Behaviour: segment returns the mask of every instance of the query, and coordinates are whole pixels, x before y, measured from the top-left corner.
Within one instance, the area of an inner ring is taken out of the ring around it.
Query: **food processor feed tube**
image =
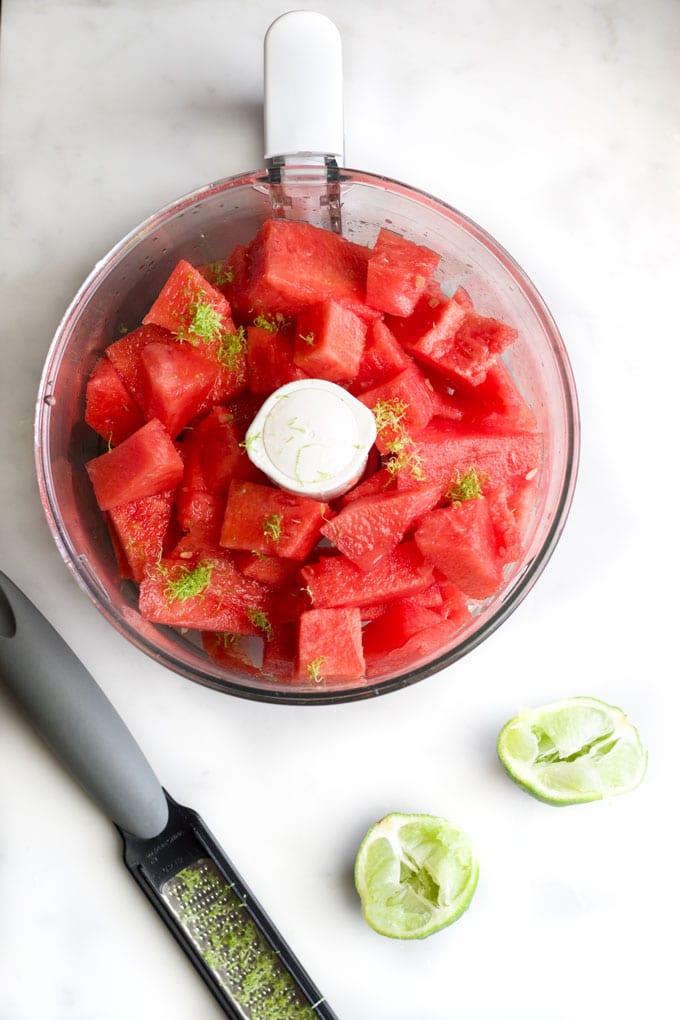
[[[343,164],[344,144],[342,45],[340,35],[334,23],[324,15],[311,11],[292,11],[281,16],[270,25],[264,40],[264,122],[265,158],[270,186],[273,216],[300,219],[342,234],[339,169]],[[286,188],[286,184],[297,185],[307,183],[309,188]]]
[[[126,865],[203,978],[229,1018],[243,1020],[336,1020],[333,1012],[198,815],[175,802],[164,790],[119,715],[71,649],[13,582],[0,571],[0,676],[21,704],[35,726],[67,768],[112,820],[122,835]]]

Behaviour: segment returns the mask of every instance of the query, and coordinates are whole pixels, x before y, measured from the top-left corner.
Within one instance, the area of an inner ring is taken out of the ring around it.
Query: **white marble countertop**
[[[76,585],[60,558],[42,514],[33,468],[32,418],[39,373],[52,335],[75,290],[97,259],[148,213],[204,182],[261,166],[261,43],[266,27],[286,7],[272,0],[5,0],[1,8],[0,141],[2,148],[0,378],[2,512],[0,566],[30,595],[88,666],[127,722],[170,792],[203,815],[343,1020],[594,1020],[668,1016],[677,1000],[674,926],[680,907],[677,859],[677,724],[680,708],[677,644],[677,299],[680,262],[680,8],[675,0],[520,0],[405,3],[320,0],[314,7],[335,19],[345,44],[346,165],[386,174],[436,194],[485,226],[517,259],[542,292],[565,337],[580,393],[583,439],[579,485],[563,539],[535,589],[506,624],[476,652],[435,678],[376,701],[309,709],[257,704],[208,691],[166,671],[114,634]],[[222,1015],[124,869],[116,830],[54,762],[0,687],[0,1016],[5,1020],[211,1020]],[[610,802],[558,810],[532,800],[507,780],[494,755],[497,730],[518,707],[585,692],[622,706],[638,726],[649,751],[649,772],[639,791]],[[421,943],[397,943],[374,934],[362,920],[350,877],[354,854],[367,825],[394,809],[448,815],[474,838],[481,861],[480,884],[471,908],[457,924]]]

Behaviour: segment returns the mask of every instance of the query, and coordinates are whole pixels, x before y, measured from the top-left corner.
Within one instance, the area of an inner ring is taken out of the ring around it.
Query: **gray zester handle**
[[[25,595],[0,570],[0,675],[29,715],[34,725],[67,768],[112,820],[123,829],[141,838],[155,837],[166,827],[168,816],[167,802],[160,783],[118,713],[72,650]]]

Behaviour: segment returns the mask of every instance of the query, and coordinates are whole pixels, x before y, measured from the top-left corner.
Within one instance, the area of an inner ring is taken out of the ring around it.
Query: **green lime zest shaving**
[[[254,626],[264,634],[266,640],[271,640],[273,633],[272,625],[267,615],[264,611],[252,608],[247,610],[247,617]]]
[[[183,603],[193,598],[203,595],[209,586],[214,565],[208,561],[201,561],[195,567],[181,566],[174,571],[166,570],[165,595],[169,604],[178,601]]]
[[[320,683],[324,678],[322,672],[322,667],[326,660],[326,656],[320,656],[309,663],[307,667],[307,671],[310,679],[316,683]]]
[[[233,368],[239,356],[244,354],[247,348],[247,336],[244,326],[239,326],[237,330],[230,332],[223,332],[219,338],[219,344],[217,352],[217,357],[221,364],[225,365],[229,368]]]
[[[218,288],[228,283],[231,284],[234,280],[234,272],[232,267],[222,262],[219,261],[208,264],[206,272],[210,282]]]
[[[262,439],[262,431],[247,436],[239,445],[242,448],[247,452],[258,442]]]
[[[473,499],[479,499],[483,497],[482,486],[485,479],[479,475],[475,467],[471,466],[463,473],[456,471],[445,494],[445,498],[452,503],[457,502],[462,502]]]
[[[263,533],[265,537],[275,543],[279,542],[282,532],[283,516],[272,512],[268,517],[264,519],[262,527]]]
[[[229,650],[234,648],[238,643],[241,636],[240,634],[232,632],[222,632],[217,637],[217,639],[224,650]]]
[[[394,398],[390,400],[378,400],[373,408],[377,431],[389,456],[385,466],[391,477],[402,471],[408,472],[415,480],[422,481],[425,477],[421,456],[417,453],[414,442],[403,420],[408,409],[406,402]]]
[[[288,321],[282,313],[276,313],[272,315],[259,314],[253,321],[253,325],[270,333],[274,333],[286,326]]]
[[[226,880],[211,860],[201,859],[177,873],[164,887],[163,896],[219,984],[226,989],[237,1004],[239,1012],[253,1020],[314,1020],[318,1016],[316,1005],[309,1004],[277,952],[273,950],[248,910],[245,893]]]
[[[195,345],[199,340],[205,343],[209,343],[218,338],[223,328],[223,323],[221,314],[213,305],[206,301],[198,299],[193,307],[191,320],[186,329],[186,339]]]

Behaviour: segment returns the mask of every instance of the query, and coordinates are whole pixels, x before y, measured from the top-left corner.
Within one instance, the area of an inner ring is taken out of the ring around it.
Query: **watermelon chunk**
[[[178,340],[192,345],[217,365],[219,370],[211,395],[211,403],[222,403],[244,390],[248,383],[245,329],[235,327],[228,301],[221,292],[211,285],[203,275],[186,260],[179,260],[156,300],[143,320],[143,324],[155,324],[173,332]]]
[[[395,443],[402,444],[404,439],[423,430],[429,422],[433,412],[432,387],[419,367],[412,363],[397,376],[359,395],[358,399],[374,412],[378,429],[377,445],[381,452],[392,452]]]
[[[376,319],[373,323],[369,324],[363,354],[358,370],[353,379],[350,389],[354,396],[371,389],[401,373],[410,363],[410,359],[382,319]]]
[[[152,343],[145,346],[140,355],[143,392],[142,405],[147,419],[156,418],[162,422],[171,436],[176,437],[182,430],[200,411],[217,378],[219,367],[215,361],[211,361],[188,345],[178,344]]]
[[[229,549],[257,552],[302,561],[308,556],[319,538],[321,527],[329,509],[326,503],[258,483],[235,480],[230,484],[220,540],[221,545]]]
[[[261,636],[266,625],[270,603],[270,590],[254,580],[242,576],[227,553],[216,554],[209,551],[196,562],[173,556],[164,557],[153,570],[148,571],[140,585],[139,604],[141,614],[150,621],[171,626]]]
[[[390,230],[381,228],[369,258],[367,268],[366,299],[369,304],[380,311],[399,316],[409,316],[431,280],[440,260],[440,256],[424,246],[416,244]]]
[[[453,383],[463,380],[475,385],[483,382],[489,369],[494,363],[497,355],[517,338],[517,330],[491,317],[486,317],[467,311],[461,324],[454,332],[442,331],[432,331],[416,342],[411,350],[414,355],[432,366],[442,376]],[[457,308],[461,307],[452,300],[451,305]]]
[[[251,312],[248,301],[244,299],[247,281],[248,265],[248,250],[245,245],[237,243],[227,258],[197,267],[206,280],[226,298],[230,307],[232,317],[240,323],[245,324]]]
[[[480,498],[455,503],[445,508],[434,510],[422,520],[415,532],[415,543],[426,560],[440,571],[468,596],[475,599],[484,599],[496,592],[503,580],[503,562],[498,554],[494,531],[486,499]]]
[[[104,511],[125,503],[155,495],[169,489],[175,489],[182,479],[183,471],[183,462],[168,433],[160,421],[152,419],[112,450],[86,462],[86,468],[93,486],[99,508]]]
[[[505,364],[499,358],[488,368],[484,381],[476,386],[471,386],[460,379],[455,388],[455,406],[468,423],[483,425],[486,430],[494,429],[498,431],[519,430],[535,430],[536,422],[533,414],[525,401]]]
[[[244,576],[252,578],[273,588],[279,588],[291,581],[299,568],[299,561],[260,553],[237,551],[234,554],[234,559],[238,567]]]
[[[341,508],[365,497],[388,493],[396,489],[396,480],[392,472],[384,466],[374,470],[339,499],[337,505]]]
[[[461,625],[453,620],[440,617],[435,613],[430,613],[430,624],[419,629],[405,638],[402,644],[396,644],[391,648],[382,648],[376,640],[374,652],[372,647],[365,651],[366,669],[367,678],[407,672],[433,660],[436,656],[445,654],[449,650],[456,635],[461,629]]]
[[[376,564],[393,550],[418,520],[438,503],[442,496],[442,486],[436,485],[369,496],[349,503],[330,521],[323,525],[321,532],[346,556],[364,571],[371,571]]]
[[[246,291],[253,312],[278,313],[295,317],[305,306],[331,299],[351,309],[368,321],[377,315],[365,303],[365,286],[368,251],[337,234],[304,222],[272,218],[262,225],[249,247],[248,276]]]
[[[216,406],[185,435],[180,443],[185,463],[183,489],[187,491],[203,491],[218,497],[226,496],[231,482],[234,478],[254,481],[263,479],[262,473],[252,464],[243,446],[245,431],[243,425],[239,423],[235,414],[228,407]]]
[[[86,388],[85,422],[111,445],[116,446],[144,424],[144,417],[141,409],[128,390],[108,358],[103,357],[98,360],[89,378]]]
[[[329,682],[358,679],[364,674],[365,664],[362,646],[361,615],[357,608],[323,609],[312,609],[302,613],[299,622],[298,652],[294,678],[303,681]]]
[[[106,356],[121,378],[126,388],[140,405],[144,396],[144,386],[140,355],[147,345],[161,343],[172,345],[176,343],[174,336],[170,331],[155,325],[140,326],[112,343],[105,351]]]
[[[259,676],[260,669],[253,656],[253,638],[239,634],[213,631],[203,631],[201,637],[203,646],[209,657],[227,670],[240,674],[244,673],[251,676]]]
[[[420,355],[425,354],[429,346],[455,334],[465,320],[466,310],[456,298],[448,299],[437,285],[427,289],[418,301],[411,316],[403,318],[388,316],[386,320],[397,339],[410,354],[415,353],[416,346],[420,344]]]
[[[368,574],[343,555],[320,555],[316,561],[304,565],[299,573],[301,584],[307,590],[314,608],[343,607],[360,607],[377,603],[385,603],[423,591],[433,583],[432,565],[424,560],[413,540],[402,543],[380,561]]]
[[[452,423],[449,427],[431,426],[414,438],[414,455],[418,457],[423,479],[428,483],[439,483],[446,485],[458,474],[464,474],[472,468],[476,470],[483,487],[505,488],[509,496],[529,478],[535,475],[540,465],[542,450],[542,437],[540,433],[529,431],[509,431],[504,434],[465,429]],[[397,477],[398,488],[411,488],[423,482],[408,472],[400,472]]]
[[[366,338],[366,324],[350,309],[333,300],[326,300],[303,310],[296,318],[294,358],[295,365],[310,377],[320,378],[340,384],[350,382],[358,373]]]
[[[297,641],[298,633],[297,624],[289,623],[274,623],[271,635],[263,645],[262,672],[279,680],[292,680],[297,649]]]
[[[400,647],[415,633],[437,625],[442,622],[441,615],[432,609],[416,605],[410,600],[403,599],[398,601],[387,607],[384,613],[365,627],[362,636],[364,652],[367,662]]]
[[[162,557],[173,506],[174,494],[173,489],[157,494],[112,507],[107,514],[107,519],[110,527],[115,534],[115,540],[126,557],[131,578],[140,583],[149,567],[155,565]]]
[[[294,348],[294,340],[291,333],[276,329],[272,330],[259,326],[249,325],[247,329],[247,356],[250,393],[268,395],[284,385],[305,377],[305,373],[293,362]]]
[[[229,303],[222,293],[210,284],[202,274],[186,260],[180,259],[144,318],[143,325],[154,324],[172,332],[180,339],[194,345],[208,343],[223,330],[233,328]]]

